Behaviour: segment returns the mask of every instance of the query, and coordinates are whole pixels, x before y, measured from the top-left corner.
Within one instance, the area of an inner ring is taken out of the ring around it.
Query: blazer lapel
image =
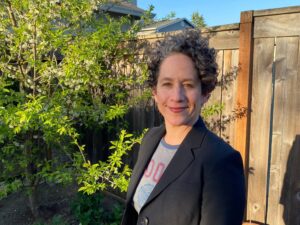
[[[144,207],[149,203],[157,196],[171,183],[179,176],[183,173],[188,166],[192,163],[195,157],[193,149],[200,147],[205,135],[207,130],[201,118],[200,117],[198,121],[194,126],[182,143],[179,147],[176,153],[168,166],[162,176],[160,180],[155,187],[151,193],[143,207]]]
[[[156,131],[151,133],[146,137],[144,138],[143,143],[140,148],[139,157],[138,161],[133,170],[128,189],[127,194],[127,202],[132,200],[133,195],[135,190],[141,177],[143,174],[145,169],[146,169],[149,162],[161,139],[165,133],[165,129],[164,125],[162,125],[154,130]]]

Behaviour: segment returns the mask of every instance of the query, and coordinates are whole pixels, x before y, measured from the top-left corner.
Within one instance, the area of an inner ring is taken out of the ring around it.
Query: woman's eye
[[[171,83],[167,82],[163,83],[162,82],[162,86],[168,87],[171,86]]]
[[[182,85],[185,87],[188,88],[193,88],[195,86],[191,83],[186,83]]]

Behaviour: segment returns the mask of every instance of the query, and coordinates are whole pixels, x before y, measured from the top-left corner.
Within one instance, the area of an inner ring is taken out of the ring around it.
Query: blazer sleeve
[[[242,223],[245,204],[245,184],[242,160],[240,154],[236,151],[230,151],[230,153],[220,158],[211,166],[204,179],[202,204],[200,225],[241,225]]]

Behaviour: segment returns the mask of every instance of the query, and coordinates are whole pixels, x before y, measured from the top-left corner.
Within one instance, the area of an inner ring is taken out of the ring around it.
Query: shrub
[[[79,192],[76,198],[72,204],[72,212],[78,221],[83,225],[115,225],[120,224],[124,207],[121,203],[115,201],[111,207],[110,203],[105,205],[105,197],[102,193],[98,192],[93,194],[94,195],[89,195]]]

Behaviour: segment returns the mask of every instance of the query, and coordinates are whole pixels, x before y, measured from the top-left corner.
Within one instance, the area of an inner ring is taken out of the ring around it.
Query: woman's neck
[[[165,142],[171,145],[180,145],[186,136],[192,128],[193,127],[188,125],[182,126],[171,126],[167,124],[166,125],[166,133],[164,137]]]

